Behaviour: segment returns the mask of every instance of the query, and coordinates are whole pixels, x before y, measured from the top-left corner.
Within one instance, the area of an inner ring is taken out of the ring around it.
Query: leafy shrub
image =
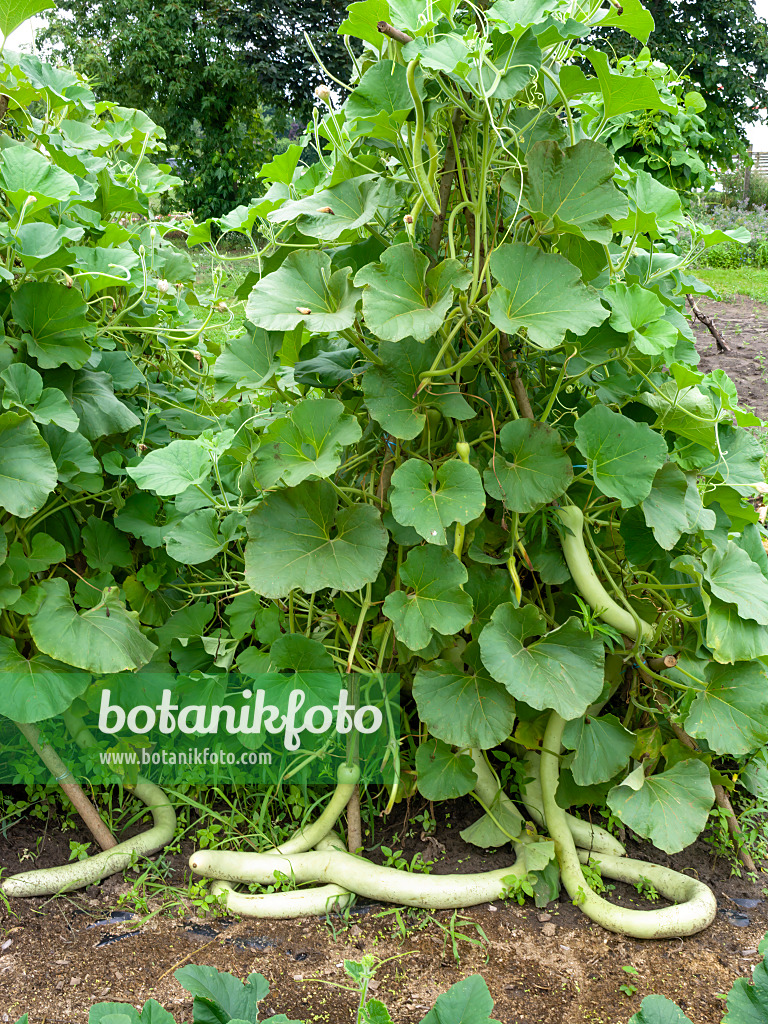
[[[692,213],[696,218],[706,222],[714,228],[724,231],[731,231],[741,229],[749,232],[750,240],[746,245],[730,241],[708,248],[699,258],[700,264],[713,267],[736,268],[746,265],[760,267],[768,266],[768,212],[765,205],[750,205],[748,201],[742,200],[730,206],[716,203],[699,202],[692,209]]]
[[[635,56],[624,56],[616,63],[616,72],[631,78],[641,76],[649,78],[654,84],[664,105],[663,109],[637,110],[617,115],[608,119],[604,129],[606,142],[616,157],[625,159],[631,167],[648,171],[660,182],[683,193],[687,200],[696,190],[709,189],[715,180],[709,168],[713,139],[700,115],[707,105],[699,92],[689,88],[689,80],[653,58],[648,48],[644,48]],[[598,104],[595,117],[603,116],[605,108]]]
[[[118,524],[131,516],[126,504],[126,469],[148,445],[168,443],[174,431],[194,430],[200,421],[186,418],[182,405],[197,364],[189,351],[201,329],[200,303],[192,288],[196,271],[190,257],[162,240],[172,223],[149,223],[150,206],[179,183],[169,169],[151,159],[163,150],[163,132],[144,113],[97,100],[82,77],[36,58],[4,51],[0,68],[1,92],[8,98],[1,171],[3,262],[0,272],[4,329],[0,354],[0,502],[4,515],[0,544],[1,657],[5,673],[41,668],[64,673],[62,685],[50,679],[29,704],[29,693],[3,681],[3,712],[22,722],[42,720],[62,711],[89,685],[90,676],[72,669],[134,668],[146,662],[156,648],[142,632],[142,624],[160,625],[179,600],[158,595],[156,583],[168,571],[146,547],[131,543]],[[151,511],[144,525],[151,532]]]
[[[592,853],[594,830],[563,810],[593,805],[669,854],[685,848],[705,829],[716,795],[768,742],[768,565],[751,496],[762,486],[762,449],[725,373],[700,374],[684,296],[700,287],[688,271],[701,248],[734,239],[722,230],[693,228],[693,249],[681,256],[676,238],[686,218],[679,195],[599,142],[605,121],[624,112],[666,107],[654,78],[579,43],[597,21],[647,40],[654,23],[642,6],[574,13],[565,0],[518,8],[499,0],[481,18],[450,1],[431,19],[417,6],[400,8],[393,36],[378,1],[354,7],[340,29],[366,45],[355,85],[339,109],[327,89],[313,129],[322,160],[306,167],[295,144],[262,169],[267,194],[189,232],[213,251],[211,228],[249,233],[257,221],[270,243],[249,286],[246,328],[219,346],[202,342],[192,294],[165,284],[190,275],[190,261],[158,243],[160,229],[120,227],[114,220],[172,182],[143,155],[158,134],[140,113],[98,107],[77,77],[31,62],[7,63],[2,87],[20,138],[8,141],[0,182],[6,197],[4,416],[0,416],[0,497],[9,552],[3,566],[2,655],[11,671],[0,712],[24,724],[97,707],[104,675],[126,672],[119,684],[132,694],[138,668],[188,676],[187,693],[210,705],[226,694],[230,667],[284,690],[298,665],[320,666],[337,689],[350,675],[377,685],[390,669],[403,676],[411,746],[389,735],[390,804],[415,784],[426,801],[443,801],[475,792],[488,813],[463,835],[480,847],[515,842],[516,870],[544,903],[565,885],[574,902],[615,929],[658,935],[653,909],[639,925],[596,894],[581,871],[574,836]],[[495,750],[510,739],[523,766],[520,796],[551,837],[524,828],[521,813],[504,805],[490,769]],[[664,926],[687,934],[708,924],[715,901],[699,891],[692,916]],[[26,108],[43,97],[53,108],[44,122]],[[361,888],[373,872],[356,861]],[[641,871],[666,895],[650,864]],[[526,784],[541,781],[541,804]],[[422,891],[440,878],[418,876]],[[610,852],[600,874],[612,878]]]

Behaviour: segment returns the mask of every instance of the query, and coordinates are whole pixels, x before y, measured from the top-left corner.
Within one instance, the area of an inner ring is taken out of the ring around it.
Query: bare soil
[[[131,910],[131,902],[119,903],[130,893],[135,875],[118,876],[84,892],[55,899],[12,900],[9,908],[0,904],[0,1022],[12,1022],[28,1011],[30,1024],[86,1024],[92,1003],[123,1000],[138,1006],[154,997],[181,1022],[191,1020],[191,999],[174,978],[174,970],[186,964],[209,964],[243,978],[254,970],[266,976],[272,990],[261,1010],[264,1017],[280,1012],[311,1024],[347,1024],[354,1021],[355,996],[328,983],[347,984],[342,962],[370,953],[384,961],[371,990],[389,1006],[395,1024],[418,1024],[438,995],[466,974],[481,973],[495,1001],[495,1017],[504,1024],[626,1024],[646,994],[661,993],[677,1001],[695,1024],[720,1024],[724,1011],[723,995],[738,976],[748,977],[760,959],[756,947],[768,928],[768,874],[753,883],[731,876],[730,865],[714,856],[712,846],[701,840],[680,854],[670,858],[629,841],[629,853],[695,874],[712,887],[720,904],[716,920],[706,931],[689,939],[645,942],[614,935],[594,925],[565,898],[545,910],[498,901],[461,911],[453,924],[466,939],[457,939],[458,963],[451,947],[451,912],[395,912],[391,906],[359,904],[345,919],[280,922],[199,918],[189,901],[163,913],[120,921],[111,915]],[[726,303],[701,300],[701,309],[715,317],[732,351],[720,354],[705,327],[695,325],[703,372],[722,366],[738,386],[742,403],[768,419],[768,385],[762,363],[768,356],[768,308],[745,297]],[[512,859],[506,848],[486,855],[465,846],[457,832],[477,814],[467,802],[456,802],[432,839],[424,838],[411,826],[418,807],[405,808],[377,826],[377,842],[435,859],[434,872],[491,870]],[[0,865],[6,875],[32,866],[23,854],[34,847],[41,823],[22,822],[0,838]],[[69,840],[89,837],[50,829],[35,867],[64,863],[69,858]],[[185,885],[187,850],[167,858],[173,884]],[[618,884],[609,897],[625,905],[650,906],[632,888]],[[159,911],[160,902],[149,900],[148,911]]]
[[[698,876],[713,888],[720,906],[716,922],[702,934],[683,940],[645,942],[614,935],[592,924],[567,898],[550,904],[545,910],[499,901],[460,911],[454,924],[466,939],[457,939],[459,962],[454,957],[450,932],[452,912],[395,912],[391,906],[361,902],[346,919],[277,922],[198,917],[191,903],[143,920],[140,914],[122,922],[111,915],[133,909],[119,899],[131,890],[131,875],[106,880],[101,886],[57,899],[11,899],[10,909],[0,906],[0,1022],[13,1021],[28,1011],[30,1024],[87,1024],[89,1006],[98,1001],[126,1001],[140,1007],[147,998],[158,999],[180,1022],[191,1020],[191,999],[174,978],[174,970],[185,964],[209,964],[243,978],[253,970],[265,975],[271,986],[262,1014],[282,1013],[309,1024],[352,1024],[355,997],[327,983],[346,984],[342,961],[370,953],[384,961],[374,983],[375,995],[389,1005],[394,1024],[418,1024],[441,992],[466,974],[481,973],[495,1001],[495,1017],[504,1024],[626,1024],[646,994],[660,992],[678,1001],[695,1024],[720,1024],[725,1004],[721,998],[738,976],[748,977],[759,959],[757,944],[768,929],[768,903],[762,891],[768,877],[755,884],[730,876],[730,867],[703,841],[671,858],[628,840],[629,854],[665,863]],[[403,808],[395,820],[377,824],[377,842],[434,860],[434,872],[491,870],[511,860],[507,848],[487,854],[467,847],[457,834],[477,813],[468,800],[450,805],[451,819],[441,822],[433,838],[422,837],[412,818],[422,807]],[[41,823],[19,823],[0,843],[0,863],[6,875],[31,866],[18,860],[35,842]],[[47,866],[68,860],[70,838],[87,839],[85,835],[50,830],[35,866]],[[609,898],[628,906],[651,906],[631,888],[618,883]],[[173,884],[184,884],[188,849],[168,858]],[[637,992],[622,993],[621,985],[636,986]],[[149,911],[159,909],[159,902],[150,900]]]
[[[703,312],[713,317],[731,351],[724,353],[717,353],[715,342],[705,326],[694,322],[698,350],[701,357],[699,371],[706,373],[721,367],[737,385],[741,404],[752,409],[761,419],[768,420],[768,369],[764,366],[768,357],[768,307],[744,296],[737,296],[726,303],[701,298],[697,303]]]

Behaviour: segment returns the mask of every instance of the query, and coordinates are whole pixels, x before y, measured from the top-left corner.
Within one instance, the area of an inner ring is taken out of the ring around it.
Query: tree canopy
[[[656,27],[649,40],[654,58],[686,73],[707,101],[707,110],[702,114],[709,132],[714,136],[713,155],[728,164],[735,150],[744,150],[746,138],[745,127],[761,120],[760,110],[768,107],[768,24],[757,15],[753,0],[734,0],[726,5],[720,0],[647,0],[645,5],[654,18]],[[603,47],[613,48],[617,54],[638,53],[643,45],[625,33],[615,29],[602,33]]]
[[[177,173],[186,182],[178,199],[200,216],[218,215],[254,196],[258,167],[272,155],[277,137],[287,132],[293,119],[305,121],[311,112],[313,87],[323,79],[303,35],[308,31],[321,58],[333,73],[345,74],[349,56],[335,30],[344,10],[342,0],[285,0],[267,5],[217,0],[62,0],[39,39],[43,49],[92,79],[97,97],[144,110],[165,129]]]

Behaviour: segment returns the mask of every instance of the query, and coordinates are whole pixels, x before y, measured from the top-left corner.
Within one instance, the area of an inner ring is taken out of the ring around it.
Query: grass
[[[747,266],[740,268],[733,269],[702,267],[695,270],[696,276],[709,285],[718,293],[720,299],[729,300],[738,295],[743,295],[755,300],[768,303],[768,269]]]

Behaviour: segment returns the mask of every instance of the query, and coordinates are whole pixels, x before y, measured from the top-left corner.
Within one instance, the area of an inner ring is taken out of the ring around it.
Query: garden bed
[[[728,353],[718,353],[713,339],[705,327],[697,322],[694,326],[697,336],[697,347],[701,356],[700,372],[710,372],[720,366],[737,385],[741,403],[750,408],[763,420],[768,419],[768,369],[765,364],[768,359],[768,307],[742,295],[728,296],[727,301],[699,300],[698,304],[703,312],[713,317],[731,349]]]
[[[342,1024],[353,1021],[356,998],[326,983],[344,983],[343,961],[369,953],[380,959],[399,957],[379,969],[373,992],[389,1006],[395,1024],[417,1024],[440,993],[466,974],[482,973],[495,1000],[494,1016],[506,1024],[625,1024],[647,994],[660,992],[677,1001],[695,1024],[720,1024],[725,1005],[720,997],[738,976],[751,977],[751,968],[761,960],[756,947],[768,928],[768,901],[764,895],[765,877],[756,884],[730,876],[730,868],[703,840],[672,858],[629,841],[629,855],[651,858],[695,875],[712,887],[720,907],[714,925],[695,937],[657,942],[640,941],[606,932],[565,899],[543,910],[499,901],[462,911],[452,923],[452,912],[392,912],[392,907],[361,903],[345,919],[272,922],[199,917],[191,904],[141,922],[141,914],[120,921],[135,905],[129,897],[132,883],[118,876],[88,890],[58,899],[12,900],[10,914],[0,906],[1,947],[0,960],[0,1021],[12,1021],[28,1011],[30,1024],[86,1024],[89,1006],[98,1001],[127,1001],[139,1006],[154,997],[181,1022],[191,1018],[191,999],[174,978],[173,971],[184,964],[208,964],[242,977],[256,970],[271,982],[264,1013],[285,1013],[291,1019]],[[469,801],[456,801],[431,842],[408,830],[416,807],[405,821],[403,810],[380,828],[377,840],[412,857],[415,852],[436,858],[435,873],[486,870],[502,866],[509,854],[473,852],[459,839],[458,832],[477,813]],[[38,830],[19,825],[0,846],[0,866],[12,873],[25,846],[33,846]],[[66,860],[72,837],[86,841],[87,836],[51,831],[37,865],[46,866]],[[610,899],[627,906],[651,908],[631,887],[618,884]],[[183,884],[187,850],[168,858],[170,884]],[[452,932],[458,947],[458,965],[452,951]],[[159,910],[160,902],[151,899],[147,911]]]
[[[118,920],[136,910],[131,881],[118,876],[88,890],[58,899],[13,900],[9,912],[0,904],[0,1022],[12,1021],[28,1011],[30,1024],[86,1024],[89,1006],[98,1001],[127,1001],[139,1005],[152,996],[182,1021],[191,1017],[191,1000],[172,975],[183,964],[208,964],[242,977],[255,970],[269,979],[271,992],[263,1012],[330,1024],[352,1021],[356,997],[326,983],[344,983],[343,961],[370,953],[378,958],[399,957],[379,968],[373,992],[389,1005],[395,1024],[419,1022],[438,995],[465,974],[482,973],[495,1000],[495,1017],[507,1024],[626,1024],[646,994],[660,992],[677,1001],[695,1024],[720,1024],[724,1010],[723,992],[761,960],[756,948],[768,925],[765,875],[757,884],[731,877],[728,864],[714,856],[713,847],[702,840],[672,858],[652,851],[654,859],[697,876],[714,890],[720,907],[714,925],[690,939],[647,942],[612,934],[589,922],[567,899],[545,909],[500,902],[468,909],[452,921],[452,912],[393,912],[393,907],[360,903],[345,919],[266,922],[198,917],[192,903],[142,920],[142,914]],[[725,302],[701,300],[701,309],[715,318],[732,351],[719,354],[706,328],[696,325],[702,371],[722,367],[737,384],[742,402],[768,418],[768,387],[764,365],[768,352],[768,308],[738,295]],[[403,850],[408,860],[419,850],[425,859],[435,858],[434,872],[491,870],[507,863],[506,851],[472,852],[457,835],[476,813],[469,801],[451,803],[452,821],[442,823],[433,839],[424,841],[397,810],[376,836],[377,843]],[[26,847],[34,847],[39,827],[20,823],[0,844],[0,865],[6,875],[17,870]],[[88,841],[88,836],[51,830],[35,866],[44,867],[68,860],[70,839]],[[188,851],[168,857],[169,883],[184,887]],[[630,887],[618,884],[611,898],[623,906],[651,906]],[[643,858],[643,847],[628,843],[629,854]],[[147,912],[157,911],[162,904],[151,899]],[[455,940],[459,955],[458,964],[451,948]]]

